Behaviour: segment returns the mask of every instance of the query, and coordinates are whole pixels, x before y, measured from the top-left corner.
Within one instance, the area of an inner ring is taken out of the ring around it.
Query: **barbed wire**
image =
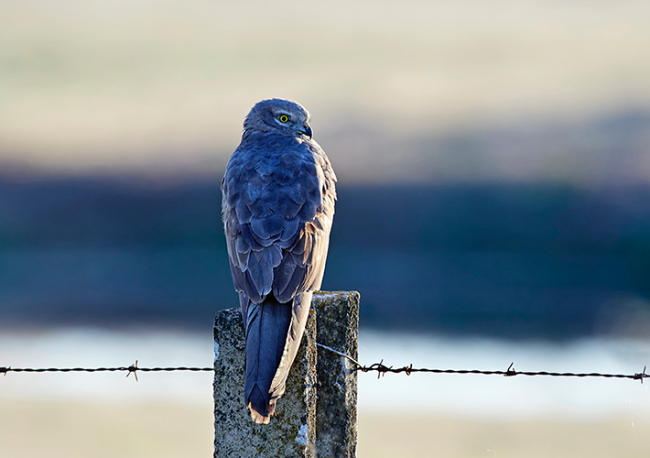
[[[5,375],[10,372],[42,373],[49,372],[127,372],[127,378],[132,372],[137,381],[137,372],[163,372],[182,371],[201,372],[214,371],[214,367],[154,367],[150,368],[138,366],[138,359],[135,363],[129,366],[89,368],[82,368],[78,367],[72,368],[22,368],[0,367],[0,373]]]
[[[499,370],[455,369],[415,368],[411,365],[399,367],[387,366],[383,364],[383,359],[379,362],[367,366],[360,363],[355,359],[344,353],[317,342],[318,346],[345,358],[356,366],[352,370],[363,372],[378,372],[378,378],[388,373],[404,373],[408,375],[415,373],[456,374],[497,375],[512,377],[521,375],[528,376],[570,377],[585,378],[591,377],[604,378],[630,379],[642,381],[650,376],[646,372],[647,366],[643,367],[643,372],[632,374],[614,374],[593,372],[589,373],[534,371],[516,371],[512,362],[506,371]],[[5,375],[10,372],[23,373],[68,372],[127,372],[127,378],[132,372],[137,381],[137,372],[169,372],[176,371],[209,372],[214,371],[214,367],[154,367],[150,368],[138,366],[137,359],[134,364],[127,366],[114,367],[82,368],[78,367],[70,368],[17,368],[0,366],[0,373]]]
[[[650,377],[646,372],[647,366],[644,366],[643,372],[632,374],[614,374],[591,372],[593,373],[586,373],[535,371],[516,371],[512,362],[506,371],[496,370],[492,371],[486,370],[478,370],[474,369],[470,370],[444,369],[422,368],[414,368],[412,364],[405,366],[396,368],[387,366],[383,364],[383,358],[379,363],[375,363],[368,366],[363,365],[355,359],[344,353],[322,344],[317,343],[317,345],[327,350],[345,358],[356,366],[353,370],[364,372],[377,372],[379,377],[389,373],[404,373],[409,376],[412,373],[459,374],[498,375],[509,377],[521,375],[528,376],[574,377],[583,378],[591,377],[610,378],[627,379],[640,380],[642,384],[644,379]]]

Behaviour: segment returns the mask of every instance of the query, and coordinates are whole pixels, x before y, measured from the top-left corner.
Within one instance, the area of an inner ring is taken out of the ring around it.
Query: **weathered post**
[[[318,342],[356,358],[358,330],[358,292],[315,293],[302,343],[289,375],[285,394],[278,402],[275,414],[268,425],[259,425],[252,422],[244,401],[244,329],[239,309],[230,309],[219,312],[216,317],[214,331],[215,353],[214,407],[215,417],[215,458],[285,457],[326,458],[354,458],[356,447],[356,417],[357,377],[344,358],[316,345]]]
[[[350,361],[343,357],[319,346],[317,354],[317,395],[316,418],[316,449],[319,458],[356,458],[357,430],[357,373]],[[358,360],[359,292],[340,292],[330,293],[324,292],[313,296],[312,307],[316,311],[317,331],[317,343],[329,347]]]
[[[252,422],[249,412],[244,403],[244,348],[245,344],[243,322],[239,309],[229,309],[219,312],[216,317],[214,330],[215,344],[215,379],[214,383],[215,419],[215,458],[290,457],[300,457],[311,458],[315,457],[316,369],[316,329],[314,315],[312,310],[305,331],[302,344],[293,364],[284,395],[277,403],[276,414],[268,425],[256,424]]]

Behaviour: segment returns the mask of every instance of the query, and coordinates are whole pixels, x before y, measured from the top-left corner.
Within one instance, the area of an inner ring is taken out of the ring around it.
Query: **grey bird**
[[[278,399],[284,393],[286,380],[303,335],[314,291],[320,288],[324,272],[336,197],[335,185],[336,177],[326,154],[312,138],[308,112],[298,103],[280,99],[268,99],[256,104],[245,119],[241,143],[229,160],[222,183],[222,215],[233,282],[239,296],[246,337],[245,401],[255,423],[268,423]]]

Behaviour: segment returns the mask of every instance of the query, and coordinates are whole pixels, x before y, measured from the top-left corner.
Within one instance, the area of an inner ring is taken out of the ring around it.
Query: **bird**
[[[326,153],[312,137],[309,112],[297,102],[274,98],[261,101],[254,105],[244,120],[241,142],[229,159],[222,182],[222,216],[232,279],[239,298],[245,332],[245,371],[244,398],[253,422],[267,424],[275,413],[276,403],[284,393],[286,381],[305,329],[313,293],[321,287],[325,267],[336,200],[336,177]]]

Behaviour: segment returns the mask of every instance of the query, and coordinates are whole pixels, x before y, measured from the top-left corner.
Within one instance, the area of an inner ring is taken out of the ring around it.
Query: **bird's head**
[[[258,102],[251,110],[244,121],[244,133],[259,132],[279,132],[293,136],[299,136],[304,135],[310,138],[312,137],[312,131],[309,125],[309,112],[299,104],[288,100],[278,99],[269,99]]]

